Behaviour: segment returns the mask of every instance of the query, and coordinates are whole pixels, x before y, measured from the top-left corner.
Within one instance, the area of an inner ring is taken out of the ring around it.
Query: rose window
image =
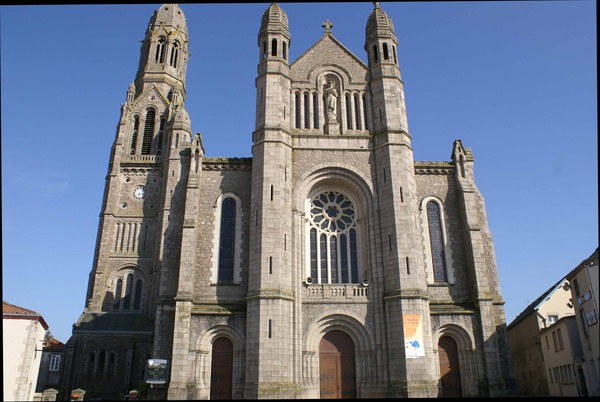
[[[330,233],[335,233],[345,231],[354,225],[355,217],[354,208],[351,201],[342,194],[332,191],[328,192],[322,193],[313,199],[311,205],[311,219],[312,225],[323,231]]]

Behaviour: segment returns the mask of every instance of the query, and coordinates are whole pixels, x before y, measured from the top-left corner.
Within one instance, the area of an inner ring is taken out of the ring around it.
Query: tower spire
[[[188,30],[187,23],[184,13],[177,4],[163,4],[156,10],[151,18],[142,44],[138,71],[136,77],[136,86],[140,94],[148,83],[162,83],[167,94],[171,88],[179,88],[185,96],[185,80],[189,55],[188,50]]]

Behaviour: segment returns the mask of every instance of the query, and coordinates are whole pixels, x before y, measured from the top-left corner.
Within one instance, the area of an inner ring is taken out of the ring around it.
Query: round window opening
[[[355,213],[353,204],[346,196],[338,192],[332,191],[328,191],[319,194],[312,199],[311,204],[310,217],[312,225],[323,231],[331,233],[343,232],[354,226],[355,220]]]

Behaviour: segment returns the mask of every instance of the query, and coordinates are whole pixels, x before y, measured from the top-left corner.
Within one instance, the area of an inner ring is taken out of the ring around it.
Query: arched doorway
[[[442,397],[462,397],[461,379],[458,354],[458,349],[456,341],[451,336],[442,336],[439,341],[439,358],[442,392]]]
[[[233,344],[228,338],[220,337],[214,341],[212,348],[211,376],[210,391],[210,399],[215,399],[228,400],[232,399],[233,356]]]
[[[322,399],[351,398],[356,398],[356,383],[355,360],[354,344],[351,338],[345,333],[341,331],[335,330],[326,333],[321,340],[319,348],[320,378],[320,395]]]

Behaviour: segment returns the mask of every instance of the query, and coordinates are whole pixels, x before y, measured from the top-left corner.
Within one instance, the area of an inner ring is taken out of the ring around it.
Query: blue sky
[[[596,1],[576,1],[484,2],[382,2],[382,7],[392,19],[399,42],[398,56],[405,87],[409,127],[416,161],[449,161],[454,139],[459,139],[474,152],[476,182],[485,199],[490,228],[494,237],[500,283],[508,322],[598,247],[598,169]],[[140,43],[152,13],[160,4],[117,5],[1,6],[0,11],[1,46],[2,300],[42,313],[55,337],[66,343],[72,326],[84,309],[88,278],[92,265],[105,177],[121,105],[138,68]],[[250,156],[255,112],[255,80],[259,51],[256,39],[262,15],[269,3],[235,4],[182,4],[190,32],[190,60],[188,65],[186,106],[195,132],[201,132],[207,156]],[[293,61],[322,36],[324,19],[333,21],[333,35],[364,62],[364,26],[374,5],[366,3],[281,3],[289,18],[291,36],[290,56]]]

